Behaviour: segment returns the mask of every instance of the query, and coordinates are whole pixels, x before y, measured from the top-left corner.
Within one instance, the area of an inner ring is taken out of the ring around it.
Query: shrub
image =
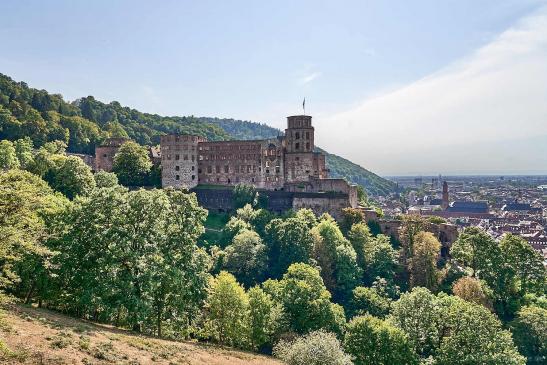
[[[353,364],[349,355],[344,352],[339,341],[334,334],[320,330],[312,332],[291,342],[281,341],[274,347],[274,355],[284,361],[289,365],[349,365]]]

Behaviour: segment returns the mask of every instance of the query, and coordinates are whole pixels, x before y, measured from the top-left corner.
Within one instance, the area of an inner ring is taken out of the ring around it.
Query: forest
[[[235,187],[234,214],[222,217],[209,216],[190,192],[170,189],[128,189],[135,179],[143,178],[151,169],[144,148],[136,143],[125,144],[114,158],[114,172],[93,172],[79,158],[65,155],[65,141],[50,141],[38,146],[28,137],[0,141],[0,297],[5,309],[17,301],[81,318],[163,338],[193,340],[273,355],[290,365],[364,364],[544,364],[547,358],[547,323],[546,272],[541,256],[522,238],[508,234],[499,243],[479,228],[464,229],[446,257],[441,257],[441,244],[419,216],[404,216],[398,238],[381,235],[373,224],[367,224],[360,210],[347,208],[339,223],[327,214],[318,216],[306,209],[275,215],[261,208],[259,192],[245,185]],[[214,236],[206,232],[207,220],[216,219],[219,229]],[[10,353],[0,341],[0,355],[9,359]]]
[[[26,137],[31,138],[35,147],[41,147],[44,143],[58,140],[67,143],[69,152],[77,153],[94,154],[94,147],[109,137],[127,137],[142,145],[158,145],[161,135],[170,133],[191,134],[199,135],[211,140],[248,139],[260,139],[277,137],[281,131],[263,124],[240,120],[190,116],[182,117],[165,117],[153,114],[143,113],[131,108],[121,106],[116,100],[107,104],[97,100],[92,96],[83,97],[70,103],[65,101],[61,95],[31,88],[25,82],[16,82],[7,76],[0,73],[0,139],[15,140]],[[383,178],[341,157],[323,151],[326,155],[326,162],[332,177],[342,177],[353,183],[363,186],[370,195],[385,195],[396,190],[396,184]]]

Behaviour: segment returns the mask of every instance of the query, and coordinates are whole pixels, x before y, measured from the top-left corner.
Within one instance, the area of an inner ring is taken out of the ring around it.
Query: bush
[[[289,365],[349,365],[353,364],[349,355],[344,352],[339,341],[333,333],[325,332],[321,330],[312,332],[291,342],[281,341],[274,347],[274,355],[284,361]]]
[[[351,307],[353,315],[363,315],[368,313],[373,316],[382,318],[389,314],[391,303],[390,299],[380,295],[375,288],[358,287],[353,290],[353,296],[351,304]]]

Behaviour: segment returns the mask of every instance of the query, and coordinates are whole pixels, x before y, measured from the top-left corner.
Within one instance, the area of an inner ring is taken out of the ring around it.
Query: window
[[[195,175],[192,175],[191,178],[193,180],[195,180]]]
[[[191,169],[193,172],[195,170],[195,166],[192,166]]]
[[[175,178],[176,180],[180,180],[180,175],[176,175]]]
[[[298,151],[299,147],[299,143],[295,143],[295,149],[297,149]]]
[[[191,155],[191,161],[194,162],[195,160],[195,156],[193,155]]]
[[[107,156],[107,154],[103,154],[103,157],[106,158]]]
[[[202,173],[202,169],[198,169],[198,174],[201,174]]]
[[[210,173],[208,174],[212,173],[212,166],[207,166],[207,173]]]
[[[186,153],[183,157],[184,160],[188,160],[188,156]]]
[[[306,139],[310,139],[310,135],[309,132],[306,132]]]
[[[171,160],[171,156],[169,153],[167,156],[168,161],[169,160]]]
[[[295,139],[300,139],[300,134],[301,133],[297,132],[295,134]]]
[[[216,173],[220,173],[220,166],[218,165],[216,165],[215,168]]]
[[[229,166],[227,165],[225,166],[224,167],[224,173],[229,173]]]
[[[306,149],[309,150],[310,148],[310,144],[308,141],[306,144]]]
[[[179,160],[180,159],[180,155],[178,154],[175,155],[175,160]]]
[[[175,169],[175,171],[180,171],[180,166],[176,166]]]

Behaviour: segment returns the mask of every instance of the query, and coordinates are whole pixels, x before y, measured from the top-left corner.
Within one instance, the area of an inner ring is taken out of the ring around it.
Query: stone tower
[[[314,165],[314,129],[311,123],[311,116],[303,115],[287,116],[288,127],[285,131],[285,173],[285,179],[287,183],[303,181],[308,181],[311,176],[319,176],[317,169],[317,160]]]
[[[442,201],[442,209],[445,210],[448,208],[449,204],[449,200],[448,185],[446,181],[443,182]]]
[[[171,186],[177,188],[184,188],[188,189],[194,187],[198,184],[198,143],[206,141],[202,137],[191,135],[163,135],[160,140],[162,175],[162,186],[165,187]]]

